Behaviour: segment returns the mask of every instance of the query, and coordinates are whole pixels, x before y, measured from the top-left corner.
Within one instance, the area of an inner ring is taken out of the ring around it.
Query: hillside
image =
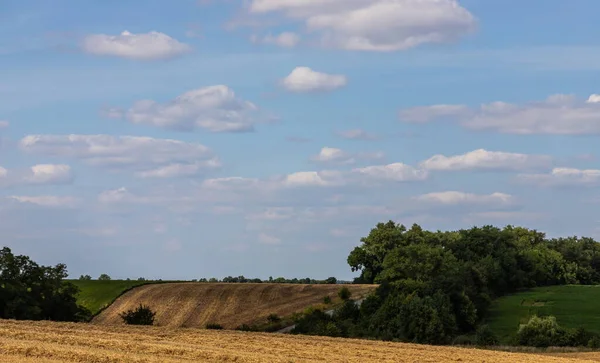
[[[81,289],[77,297],[77,302],[90,310],[94,314],[100,311],[105,305],[109,305],[111,303],[120,295],[133,287],[142,285],[148,282],[140,281],[112,280],[107,281],[91,280],[87,281],[77,280],[68,280]]]
[[[189,327],[204,328],[207,323],[217,323],[228,329],[233,329],[242,324],[263,323],[269,314],[276,314],[283,317],[302,311],[309,306],[322,303],[325,296],[336,298],[341,285],[266,284],[240,283],[170,283],[165,284],[147,285],[138,287],[124,294],[91,322],[95,324],[118,325],[124,324],[118,313],[135,308],[141,304],[147,305],[156,312],[156,324],[161,326],[176,327]],[[376,288],[376,285],[343,285],[350,289],[354,298],[360,298]]]
[[[527,322],[532,315],[552,315],[556,317],[559,324],[564,327],[571,328],[583,327],[593,332],[600,333],[600,291],[600,286],[567,285],[535,288],[529,291],[506,296],[495,301],[490,312],[489,324],[492,330],[496,333],[503,343],[507,343],[516,332],[520,324]]]
[[[166,329],[159,327],[110,327],[85,324],[0,320],[0,362],[23,363],[98,362],[163,363],[186,362],[365,362],[460,362],[535,363],[539,362],[564,363],[589,362],[599,357],[596,353],[582,355],[588,360],[481,350],[373,341],[322,337],[240,332],[181,329]]]

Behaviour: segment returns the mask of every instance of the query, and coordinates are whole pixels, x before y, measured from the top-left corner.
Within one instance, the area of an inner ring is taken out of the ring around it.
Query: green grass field
[[[136,286],[139,286],[148,283],[144,281],[133,281],[117,280],[103,281],[93,280],[89,281],[71,280],[72,283],[79,287],[81,291],[78,296],[78,303],[89,309],[93,314],[97,314],[100,310],[111,303],[124,292]]]
[[[492,330],[500,339],[501,343],[508,344],[510,340],[515,334],[520,324],[527,322],[532,315],[552,315],[556,317],[558,323],[565,328],[572,328],[583,327],[588,330],[600,334],[600,286],[586,286],[569,285],[565,286],[557,286],[536,288],[528,291],[506,296],[493,303],[488,323]]]

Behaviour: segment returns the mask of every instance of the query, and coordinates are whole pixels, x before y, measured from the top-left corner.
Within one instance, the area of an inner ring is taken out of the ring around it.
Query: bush
[[[481,346],[491,346],[496,345],[500,342],[488,325],[482,325],[476,330],[475,341],[476,345]]]
[[[338,292],[338,296],[344,301],[350,300],[351,294],[350,290],[346,287],[342,287]]]
[[[241,331],[258,331],[258,328],[255,326],[251,326],[247,324],[242,324],[236,328],[236,330]]]
[[[277,323],[281,321],[281,318],[276,314],[270,314],[267,318],[268,322],[271,323]]]
[[[452,345],[467,346],[474,345],[474,341],[473,337],[466,335],[459,335],[453,340]]]
[[[567,331],[558,325],[555,316],[540,317],[534,315],[527,324],[521,325],[516,336],[516,340],[519,345],[538,347],[561,346],[567,345]]]
[[[328,305],[332,303],[332,300],[330,296],[325,296],[323,299],[323,303]]]
[[[206,329],[218,330],[222,330],[223,329],[222,325],[214,323],[210,323],[206,324]]]
[[[588,342],[587,346],[592,349],[596,349],[600,348],[600,337],[598,336],[593,336]]]
[[[147,306],[140,304],[140,306],[134,310],[129,310],[120,314],[119,314],[126,324],[131,325],[153,325],[154,323],[155,313]]]

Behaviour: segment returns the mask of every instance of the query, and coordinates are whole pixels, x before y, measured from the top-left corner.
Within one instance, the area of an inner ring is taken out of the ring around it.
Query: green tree
[[[13,254],[10,248],[4,247],[0,252],[0,318],[6,319],[31,320],[78,321],[84,321],[90,318],[91,314],[87,309],[77,305],[76,300],[79,289],[71,283],[64,281],[68,275],[66,265],[60,264],[53,267],[41,266],[34,262],[27,256]]]
[[[100,281],[107,281],[111,280],[111,277],[109,275],[105,274],[101,274],[98,279]]]

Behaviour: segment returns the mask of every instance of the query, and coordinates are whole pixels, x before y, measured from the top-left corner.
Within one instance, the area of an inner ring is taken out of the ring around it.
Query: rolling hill
[[[111,304],[118,296],[134,287],[150,283],[145,281],[123,280],[111,280],[107,281],[91,280],[87,281],[77,280],[68,280],[68,282],[72,283],[81,289],[77,297],[77,303],[89,309],[93,314],[97,314],[101,309]]]
[[[451,362],[542,363],[569,363],[598,361],[598,353],[569,354],[568,358],[558,353],[556,358],[549,355],[522,354],[483,350],[374,341],[310,336],[294,336],[279,334],[253,333],[233,331],[218,331],[187,329],[166,329],[162,327],[139,327],[125,326],[119,327],[97,326],[86,324],[0,320],[0,362],[23,363],[105,362],[156,363],[195,362],[355,362],[395,362],[399,363],[428,362],[444,363]]]
[[[156,314],[155,324],[160,326],[204,328],[207,323],[217,323],[228,329],[233,329],[242,324],[264,323],[268,315],[273,314],[283,317],[299,312],[310,306],[322,303],[325,296],[330,296],[335,301],[338,292],[342,285],[320,285],[251,283],[165,283],[140,286],[128,291],[92,320],[92,324],[109,325],[123,325],[119,314],[124,311],[136,308],[141,304],[148,305]],[[375,289],[377,285],[343,285],[349,288],[352,293],[352,298],[357,299],[364,296]]]
[[[525,292],[505,296],[495,301],[491,308],[488,323],[493,332],[498,335],[502,343],[508,343],[515,334],[520,324],[526,323],[532,315],[552,315],[556,317],[557,321],[562,327],[569,328],[583,327],[588,330],[600,334],[600,292],[600,286],[564,285],[535,288]]]

